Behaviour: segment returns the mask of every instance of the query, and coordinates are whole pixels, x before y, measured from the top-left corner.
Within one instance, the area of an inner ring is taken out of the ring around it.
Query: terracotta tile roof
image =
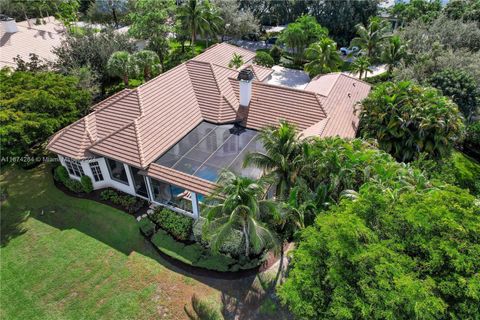
[[[146,174],[151,177],[186,189],[190,191],[196,192],[200,194],[207,195],[211,193],[216,188],[216,184],[204,179],[181,172],[152,162]]]
[[[252,98],[248,107],[246,117],[243,122],[247,128],[257,129],[261,129],[267,125],[274,125],[278,124],[279,120],[287,120],[296,125],[301,131],[327,117],[322,105],[325,98],[315,93],[286,87],[277,86],[259,82],[253,82],[252,93]]]
[[[225,43],[220,43],[209,47],[206,51],[192,59],[193,60],[206,62],[214,64],[225,67],[228,67],[234,53],[241,55],[243,60],[244,64],[246,64],[252,60],[256,56],[255,52]]]
[[[53,48],[60,45],[65,33],[63,25],[53,17],[45,17],[46,24],[34,25],[35,20],[33,19],[16,23],[18,32],[14,33],[7,33],[0,27],[0,68],[5,66],[16,67],[16,63],[12,59],[18,55],[24,59],[29,60],[29,53],[36,53],[40,58],[51,61],[55,60],[56,56],[52,52]]]
[[[274,71],[273,69],[261,66],[254,64],[250,64],[252,65],[247,65],[246,68],[250,68],[254,73],[255,77],[255,79],[261,82],[262,82],[270,76]]]
[[[301,130],[304,136],[321,136],[338,135],[342,137],[354,137],[359,120],[352,111],[355,104],[366,96],[371,88],[368,84],[343,74],[329,74],[315,79],[303,90],[268,84],[255,80],[252,84],[252,98],[248,107],[239,107],[239,92],[238,71],[215,63],[209,62],[207,58],[221,57],[225,50],[228,55],[236,50],[253,58],[254,54],[227,44],[220,44],[212,47],[203,54],[164,73],[135,89],[121,91],[93,107],[94,111],[85,117],[60,131],[49,141],[48,149],[59,154],[78,159],[86,157],[89,152],[121,161],[141,169],[147,169],[148,175],[183,187],[204,194],[213,187],[213,183],[152,163],[167,151],[188,133],[203,121],[218,123],[242,122],[249,129],[261,129],[268,125],[275,125],[282,119],[292,122]],[[257,69],[258,79],[268,74],[266,68]]]
[[[327,114],[329,119],[320,135],[323,137],[332,136],[339,136],[345,138],[354,138],[357,130],[359,121],[358,117],[354,112],[358,102],[367,96],[371,87],[368,83],[349,76],[345,74],[336,73],[334,74],[328,74],[317,78],[307,85],[306,90],[317,92],[328,92],[328,96],[323,105]]]

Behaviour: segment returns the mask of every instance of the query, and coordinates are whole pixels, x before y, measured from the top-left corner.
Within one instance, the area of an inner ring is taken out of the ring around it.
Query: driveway
[[[272,68],[274,71],[266,82],[270,84],[277,85],[285,86],[297,89],[304,89],[309,82],[310,82],[310,78],[307,73],[301,70],[291,69],[275,65]]]
[[[372,66],[370,67],[373,72],[368,72],[367,77],[371,77],[379,75],[386,72],[387,70],[386,65],[384,64],[382,65]],[[358,78],[359,74],[357,73],[347,72],[343,72],[343,73],[353,77]]]

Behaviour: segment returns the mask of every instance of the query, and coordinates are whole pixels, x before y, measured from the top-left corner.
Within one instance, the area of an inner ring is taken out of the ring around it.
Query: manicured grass
[[[194,292],[202,292],[203,296],[217,295],[217,291],[200,282],[186,282],[184,276],[171,270],[169,264],[163,261],[141,236],[134,218],[116,209],[88,200],[78,199],[67,196],[53,185],[49,167],[43,166],[29,171],[12,168],[2,172],[0,186],[8,191],[8,197],[1,207],[1,228],[2,238],[0,275],[1,279],[1,297],[0,319],[152,319],[156,318],[185,319],[183,308]]]

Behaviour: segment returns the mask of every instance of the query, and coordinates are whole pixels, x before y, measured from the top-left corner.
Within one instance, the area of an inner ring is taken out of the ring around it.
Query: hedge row
[[[176,239],[181,241],[185,241],[190,239],[192,232],[193,219],[191,218],[163,207],[157,207],[151,217],[152,220]]]
[[[122,194],[112,189],[108,189],[101,192],[100,198],[105,201],[109,201],[124,208],[128,213],[134,213],[144,206],[147,202],[145,200],[126,194]]]
[[[256,267],[262,263],[264,259],[255,259],[243,262],[232,258],[222,254],[217,254],[212,252],[198,243],[187,245],[177,241],[164,230],[159,230],[151,239],[152,243],[163,253],[186,264],[211,270],[226,272],[233,272],[241,270],[251,269]]]
[[[89,193],[93,191],[93,185],[90,177],[86,176],[82,176],[80,181],[70,178],[67,169],[63,166],[57,166],[54,171],[54,179],[62,183],[66,187],[73,192],[78,193],[84,192]]]

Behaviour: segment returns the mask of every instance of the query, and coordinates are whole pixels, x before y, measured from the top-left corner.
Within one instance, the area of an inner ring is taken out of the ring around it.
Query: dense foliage
[[[10,73],[3,69],[0,73],[0,132],[3,157],[16,156],[25,156],[32,147],[43,142],[56,131],[76,120],[87,112],[91,99],[90,93],[77,87],[79,79],[50,72],[16,72]]]
[[[375,187],[364,187],[355,201],[346,200],[326,214],[318,217],[314,225],[302,232],[302,240],[293,257],[293,266],[285,283],[279,290],[280,297],[298,318],[307,319],[321,318],[340,319],[475,319],[480,311],[480,283],[477,275],[480,265],[480,209],[478,201],[464,190],[453,187],[421,193],[409,191],[401,195],[397,201]]]
[[[81,37],[67,36],[62,42],[61,46],[52,50],[57,56],[55,67],[63,73],[67,73],[71,70],[83,66],[88,66],[97,74],[100,81],[104,87],[112,82],[112,77],[107,70],[107,62],[113,52],[120,51],[126,51],[130,53],[134,51],[135,46],[128,35],[117,33],[112,31],[109,31],[98,34],[92,32]]]
[[[466,152],[472,156],[478,160],[476,161],[480,161],[480,122],[478,119],[477,121],[472,123],[467,126],[466,131],[464,142],[464,148],[465,152]]]
[[[278,41],[285,44],[289,48],[291,49],[296,63],[300,63],[303,61],[305,49],[311,44],[319,40],[328,34],[328,30],[319,24],[314,17],[305,15],[298,18],[294,23],[290,23],[282,32],[279,37]]]
[[[271,67],[275,64],[274,60],[271,55],[267,52],[264,52],[260,51],[256,53],[255,59],[255,63],[261,66],[267,67]]]
[[[163,207],[157,207],[154,212],[151,218],[156,223],[162,228],[178,240],[184,241],[189,240],[192,233],[193,218],[191,218]]]
[[[477,111],[480,105],[480,86],[470,74],[462,70],[446,69],[439,72],[435,73],[428,79],[428,83],[434,87],[441,90],[444,95],[450,97],[456,103],[466,119],[470,119]]]
[[[331,39],[325,36],[318,41],[312,44],[306,49],[305,53],[306,57],[310,62],[306,63],[304,68],[306,72],[308,72],[310,77],[313,77],[317,75],[331,72],[338,71],[339,67],[342,63],[342,60],[341,60],[337,50],[337,44]]]
[[[461,136],[463,129],[463,122],[456,105],[450,99],[439,94],[438,90],[431,88],[423,88],[408,81],[396,83],[388,82],[377,86],[366,99],[362,101],[361,120],[362,136],[377,139],[380,147],[391,154],[397,159],[403,161],[410,161],[416,158],[420,152],[426,152],[430,158],[440,158],[448,154]]]

